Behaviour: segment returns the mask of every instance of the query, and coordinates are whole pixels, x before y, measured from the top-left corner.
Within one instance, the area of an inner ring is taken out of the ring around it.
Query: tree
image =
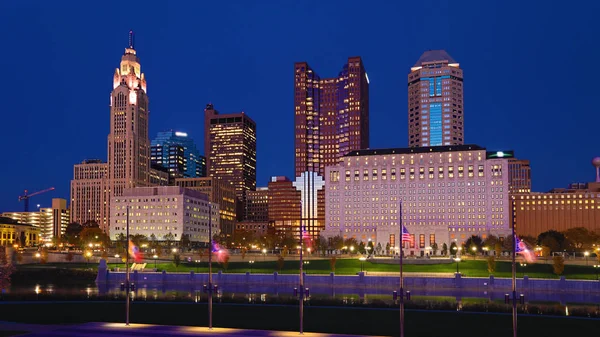
[[[100,243],[106,246],[106,244],[109,240],[105,233],[98,227],[91,226],[83,227],[83,229],[79,234],[81,246],[85,247],[92,243],[92,244],[96,243]]]
[[[483,245],[483,241],[481,237],[474,235],[473,235],[465,241],[465,246],[468,250],[470,254],[475,255],[475,253],[480,252]],[[476,247],[475,251],[474,252],[473,247]]]
[[[558,256],[558,255],[553,257],[553,270],[556,275],[560,275],[563,273],[565,265],[564,264],[564,259],[562,256]]]
[[[74,245],[78,245],[79,243],[79,235],[83,228],[79,223],[73,222],[68,224],[65,230],[65,237],[68,243]]]
[[[570,228],[563,232],[566,239],[572,244],[574,248],[578,250],[591,249],[593,244],[598,240],[598,236],[593,232],[584,227],[573,227],[575,228]]]
[[[85,222],[82,225],[83,228],[99,228],[99,226],[97,222],[93,220],[89,220]]]
[[[11,279],[11,275],[15,269],[13,265],[8,262],[6,254],[6,248],[0,245],[0,292],[5,289],[9,288]]]
[[[334,272],[335,272],[335,268],[337,260],[338,259],[334,256],[332,257],[331,257],[329,262],[330,262],[331,271]]]
[[[557,241],[555,237],[551,236],[544,236],[539,242],[540,245],[548,251],[548,255],[552,252],[559,251],[561,250],[561,246],[559,242]]]
[[[176,271],[177,270],[179,265],[180,265],[181,262],[181,258],[180,254],[176,253],[174,253],[173,256],[173,263],[174,263],[176,267]]]
[[[497,242],[499,242],[499,238],[493,235],[490,235],[486,237],[486,238],[483,242],[483,246],[486,247],[488,247],[488,249],[493,250],[495,247]]]
[[[496,263],[495,256],[489,256],[487,259],[487,268],[489,273],[492,274],[495,272],[496,268]]]
[[[130,235],[130,238],[134,245],[138,246],[139,247],[143,244],[147,242],[148,240],[147,236],[146,236],[142,234],[137,234],[133,235]]]
[[[344,245],[344,240],[342,236],[340,235],[338,235],[331,238],[330,244],[330,248],[333,249],[337,250],[341,250]]]
[[[366,250],[364,242],[360,242],[358,247],[357,249],[360,254],[365,254]]]
[[[315,245],[318,251],[323,254],[327,249],[328,245],[328,241],[325,237],[321,236],[318,236],[315,241]]]
[[[368,241],[367,246],[365,248],[367,249],[367,253],[370,257],[371,256],[375,253],[374,248],[374,242],[372,241]]]
[[[524,235],[526,236],[521,236],[520,239],[523,242],[528,246],[526,247],[532,248],[536,246],[537,242],[537,238],[532,237],[534,236]]]
[[[126,249],[127,243],[127,239],[125,234],[124,233],[120,233],[116,236],[117,242],[117,249],[118,253],[124,253]]]
[[[189,234],[183,234],[181,238],[181,246],[185,248],[188,248],[190,244],[190,241]]]
[[[500,256],[502,253],[502,243],[500,241],[496,241],[494,249],[497,256]]]
[[[391,246],[389,242],[387,243],[386,244],[385,251],[386,255],[390,255],[390,252]]]
[[[343,246],[347,247],[348,250],[350,250],[350,247],[354,247],[356,248],[359,244],[356,238],[351,237],[344,240],[344,244]]]
[[[545,245],[544,243],[544,239],[548,237],[552,237],[555,241],[557,245],[557,248],[547,245],[546,246],[550,247],[552,251],[561,251],[567,248],[568,245],[564,234],[554,230],[549,230],[538,235],[537,245]]]
[[[451,242],[450,249],[450,254],[458,255],[458,251],[457,246],[455,242]]]
[[[434,242],[431,246],[430,245],[432,251],[432,255],[437,255],[438,245],[438,244]]]
[[[283,269],[284,265],[284,257],[280,255],[279,254],[277,261],[277,265],[278,271],[281,271]]]
[[[149,236],[151,248],[156,248],[156,247],[158,244],[156,235],[153,233]]]
[[[174,240],[174,236],[170,231],[169,233],[164,235],[163,238],[167,243],[167,246],[170,246],[172,241]]]
[[[443,243],[442,247],[442,251],[441,252],[443,256],[444,254],[444,256],[448,254],[448,247],[446,243]]]
[[[512,236],[508,236],[504,238],[502,245],[502,249],[505,251],[513,252],[513,240]]]
[[[44,248],[38,253],[40,253],[40,257],[39,260],[41,264],[46,264],[48,259],[48,250],[45,248]]]
[[[282,245],[280,246],[290,249],[296,249],[296,248],[298,245],[298,241],[293,236],[291,233],[287,233],[284,237],[282,241]]]

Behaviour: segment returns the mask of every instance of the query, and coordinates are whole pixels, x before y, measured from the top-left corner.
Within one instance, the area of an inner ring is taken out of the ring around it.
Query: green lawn
[[[123,302],[49,302],[13,303],[7,302],[0,305],[0,316],[3,320],[28,323],[51,324],[83,323],[92,321],[109,322],[124,322],[125,306]],[[406,336],[445,336],[458,333],[461,337],[480,336],[490,337],[511,335],[511,314],[480,314],[452,311],[420,311],[406,310]],[[399,327],[399,313],[397,309],[383,309],[328,307],[313,307],[309,305],[305,307],[305,331],[386,336],[397,336]],[[298,305],[239,305],[215,304],[214,308],[213,323],[215,327],[298,331]],[[207,326],[207,303],[195,303],[133,302],[131,306],[131,322],[171,325],[182,325]],[[527,336],[568,336],[575,332],[578,334],[593,333],[600,327],[600,320],[541,316],[518,316],[518,333]]]
[[[251,269],[249,262],[230,262],[226,271],[221,263],[213,263],[213,272],[242,273],[248,272],[252,269],[252,273],[272,273],[277,270],[277,263],[273,261],[264,261],[256,260]],[[532,278],[560,278],[553,273],[552,264],[537,263],[529,264],[523,268],[517,265],[517,275],[520,279],[524,274]],[[487,262],[482,260],[464,260],[459,263],[459,270],[465,277],[488,277]],[[206,262],[195,264],[181,263],[177,268],[171,261],[159,260],[156,266],[159,271],[176,272],[185,272],[196,271],[205,273],[209,270]],[[404,272],[435,273],[456,273],[456,263],[448,264],[420,265],[404,265]],[[596,279],[596,274],[593,266],[565,265],[564,275],[568,279]],[[361,262],[356,259],[338,259],[336,264],[335,273],[339,275],[352,275],[358,273],[361,269]],[[327,274],[331,272],[330,261],[323,258],[323,260],[311,260],[304,270],[309,274]],[[56,263],[58,264],[30,265],[19,266],[19,269],[62,268],[80,269],[85,268],[97,268],[97,264],[76,264]],[[364,269],[368,272],[399,272],[399,264],[378,264],[364,261]],[[496,264],[496,270],[493,274],[497,277],[511,277],[511,263],[503,261]],[[279,273],[288,274],[298,273],[299,261],[287,260],[284,264],[284,268]],[[109,264],[110,268],[118,267],[123,268],[124,264]],[[147,268],[154,268],[154,262],[147,262]]]

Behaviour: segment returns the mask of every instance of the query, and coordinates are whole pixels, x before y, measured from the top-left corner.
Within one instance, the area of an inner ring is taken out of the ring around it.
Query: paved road
[[[203,327],[169,326],[141,324],[133,324],[126,326],[122,323],[89,323],[78,325],[41,325],[0,322],[0,330],[21,331],[31,332],[20,336],[35,337],[47,336],[52,337],[72,337],[76,336],[87,337],[120,336],[134,337],[139,336],[223,336],[246,337],[291,337],[299,336],[298,332],[254,330],[249,330],[222,328],[213,328],[213,330]],[[315,333],[305,333],[301,336],[314,337],[358,337],[354,335],[339,335]]]

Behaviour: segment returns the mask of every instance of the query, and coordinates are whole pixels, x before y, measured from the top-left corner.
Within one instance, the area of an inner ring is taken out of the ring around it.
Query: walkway
[[[79,336],[92,337],[115,336],[127,336],[131,337],[142,336],[222,336],[249,337],[286,337],[299,336],[299,332],[282,331],[248,330],[225,328],[213,328],[213,330],[209,330],[205,327],[172,326],[141,324],[132,324],[126,327],[124,323],[89,323],[78,325],[47,325],[25,324],[6,322],[0,322],[0,331],[25,331],[30,333],[18,336],[37,337],[47,336],[62,337],[72,337]],[[358,337],[355,335],[339,335],[319,333],[304,333],[303,336],[312,337]]]

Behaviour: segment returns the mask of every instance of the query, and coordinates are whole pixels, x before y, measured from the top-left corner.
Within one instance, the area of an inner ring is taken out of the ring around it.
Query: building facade
[[[414,237],[414,246],[408,248],[408,254],[424,255],[435,242],[440,249],[445,242],[449,247],[452,241],[462,243],[475,234],[485,239],[490,234],[505,238],[510,232],[510,213],[507,158],[494,158],[496,153],[489,153],[483,148],[476,145],[451,146],[387,149],[354,151],[343,158],[343,162],[326,170],[325,212],[326,216],[325,229],[322,233],[325,237],[340,235],[346,238],[351,237],[363,242],[370,240],[385,247],[389,243],[391,247],[398,248],[401,216],[402,222]]]
[[[511,193],[519,193],[519,194],[531,192],[531,169],[529,160],[525,160],[514,158],[509,158],[509,175],[510,189]]]
[[[33,227],[38,229],[39,238],[38,239],[43,242],[51,242],[55,238],[59,238],[64,235],[66,228],[70,221],[70,213],[65,199],[52,198],[52,208],[41,208],[37,211],[23,212],[5,212],[0,216],[12,219],[21,224],[32,225]]]
[[[150,179],[149,175],[150,165],[149,116],[149,100],[147,94],[147,85],[145,74],[141,72],[140,60],[134,47],[133,32],[129,34],[129,44],[121,58],[120,67],[115,70],[113,80],[113,90],[110,96],[110,132],[108,136],[108,167],[107,186],[110,197],[109,202],[115,197],[121,196],[124,190],[136,187],[145,187],[150,185]]]
[[[22,247],[27,247],[36,246],[42,243],[40,233],[40,228],[36,227],[32,225],[19,223],[18,221],[7,217],[0,217],[0,247],[7,246],[11,246],[16,244]]]
[[[236,197],[234,188],[229,184],[213,177],[202,177],[198,178],[179,178],[175,180],[175,184],[180,187],[204,193],[204,194],[208,195],[210,201],[219,205],[220,223],[220,230],[225,234],[232,235],[234,231],[236,222]]]
[[[246,222],[261,222],[268,223],[269,217],[268,207],[269,205],[269,192],[268,187],[261,187],[253,191],[248,191],[246,194],[246,205],[245,209],[246,213],[244,220]]]
[[[299,177],[304,171],[314,171],[322,175],[326,166],[337,164],[344,155],[351,151],[369,148],[369,80],[362,61],[360,57],[350,57],[340,72],[337,77],[321,79],[316,73],[306,62],[295,63],[294,101],[295,111],[295,176]]]
[[[444,50],[429,50],[422,54],[408,75],[408,115],[409,147],[421,147],[455,145],[460,145],[464,144],[463,72],[458,63]]]
[[[108,165],[100,160],[94,159],[92,160],[84,160],[82,163],[74,165],[73,179],[71,182],[71,201],[70,210],[71,222],[76,222],[82,224],[91,221],[96,222],[102,230],[108,231],[109,205],[109,191],[107,182],[108,172]]]
[[[527,235],[536,237],[541,233],[551,230],[563,231],[576,227],[584,227],[589,230],[600,234],[600,182],[591,182],[586,184],[572,184],[567,188],[558,188],[546,193],[529,193],[513,194],[514,206],[514,217],[515,229],[518,235]]]
[[[161,166],[167,168],[171,177],[206,177],[206,162],[205,157],[201,156],[192,138],[188,137],[187,133],[171,130],[167,131],[159,132],[156,137],[151,143],[151,164]]]
[[[238,199],[237,212],[238,221],[244,218],[244,201],[246,191],[256,190],[256,123],[244,112],[228,114],[220,114],[211,103],[206,106],[204,123],[205,127],[205,152],[209,176],[225,181],[234,187]]]
[[[140,234],[157,241],[181,241],[184,236],[188,237],[191,242],[200,242],[205,243],[209,242],[209,210],[210,208],[212,231],[215,235],[219,233],[219,209],[218,204],[210,202],[206,194],[174,186],[165,186],[161,187],[142,187],[125,189],[122,196],[116,197],[111,201],[111,227],[110,236],[112,240],[117,240],[121,234],[125,235],[127,228],[127,207],[129,207],[129,229],[130,235]]]
[[[301,192],[294,186],[294,182],[288,178],[283,176],[273,176],[268,184],[269,198],[268,202],[269,204],[268,211],[269,221],[274,227],[277,232],[283,235],[288,234],[294,235],[299,234],[301,216]]]

